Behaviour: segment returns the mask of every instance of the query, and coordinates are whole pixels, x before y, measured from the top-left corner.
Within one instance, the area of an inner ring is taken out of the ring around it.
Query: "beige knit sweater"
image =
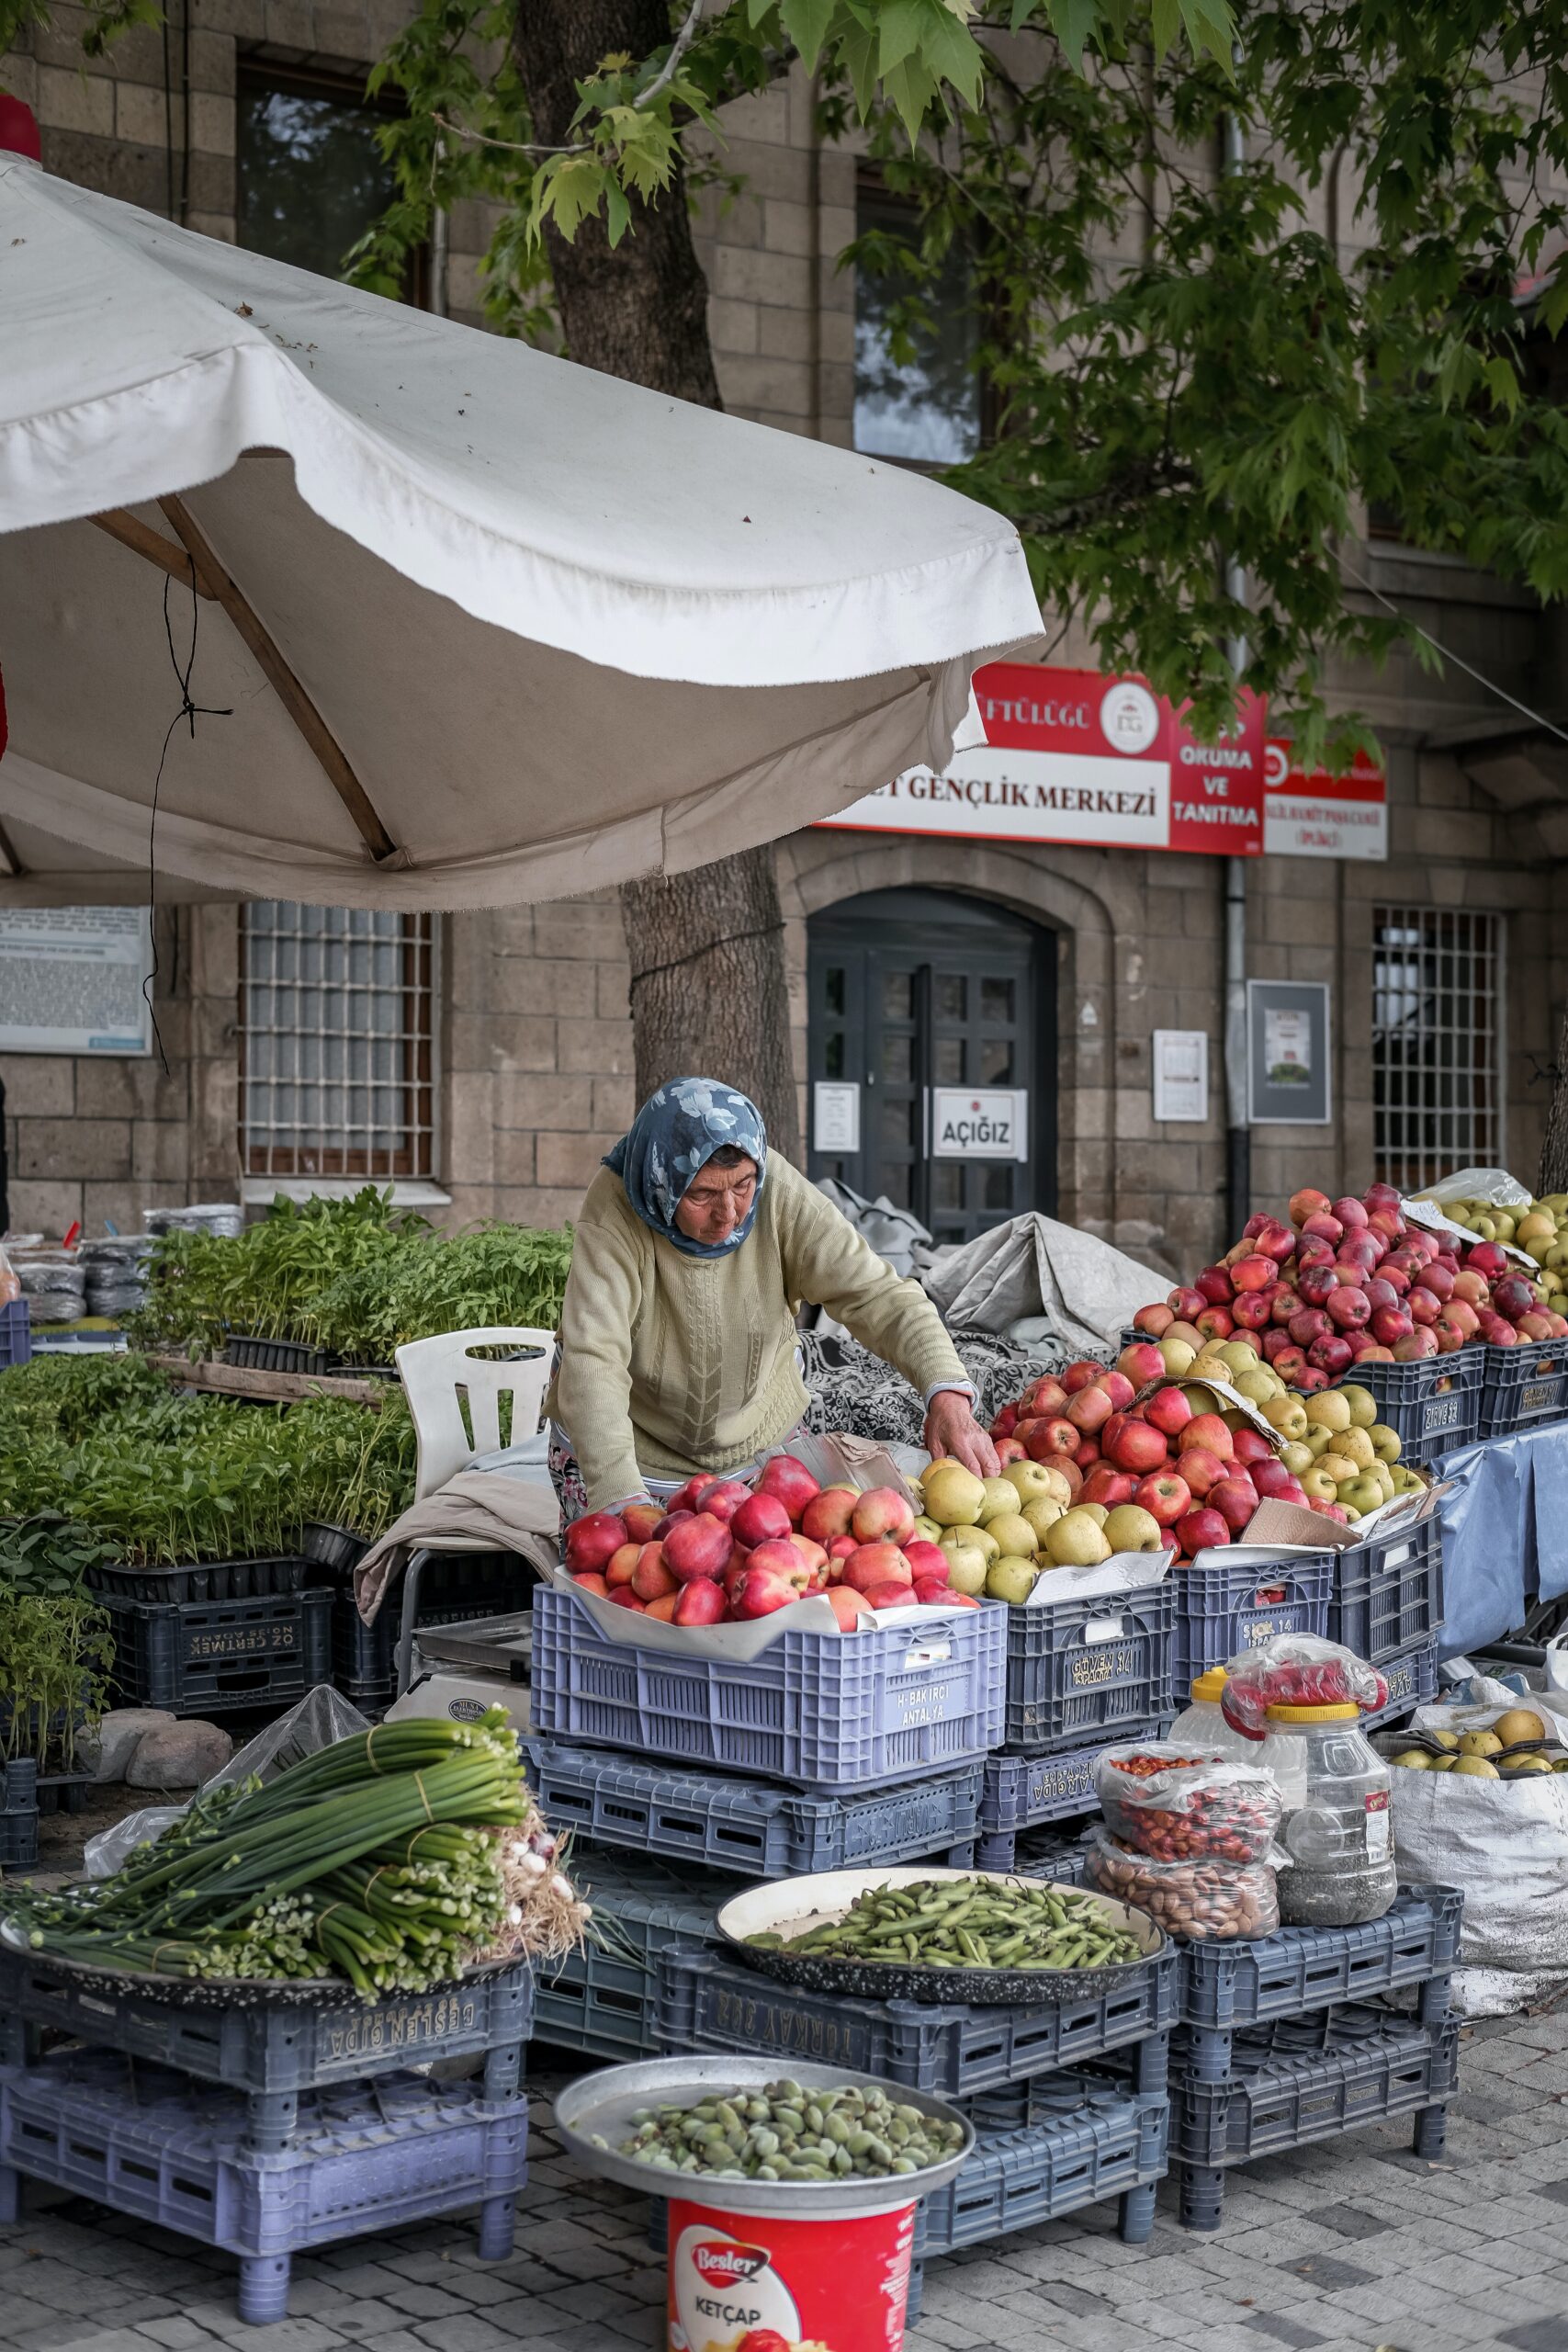
[[[770,1153],[755,1225],[741,1247],[716,1260],[687,1257],[637,1219],[615,1172],[602,1168],[590,1186],[577,1228],[561,1318],[561,1363],[546,1408],[569,1434],[582,1469],[591,1510],[612,1507],[642,1490],[645,1473],[668,1477],[738,1467],[785,1437],[808,1402],[795,1361],[795,1311],[803,1300],[822,1307],[923,1393],[936,1383],[965,1380],[963,1366],[935,1309],[914,1282],[897,1276],[818,1189],[776,1153]]]

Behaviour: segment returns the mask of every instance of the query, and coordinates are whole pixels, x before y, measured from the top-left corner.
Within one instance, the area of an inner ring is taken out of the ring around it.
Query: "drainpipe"
[[[1229,1238],[1238,1238],[1250,1212],[1251,1177],[1247,1090],[1247,860],[1231,855],[1224,860],[1224,1057],[1226,1096],[1225,1187]],[[1240,171],[1245,161],[1241,124],[1234,114],[1224,118],[1223,170],[1227,175]],[[1227,561],[1224,577],[1227,594],[1236,604],[1245,605],[1248,587],[1244,568],[1234,559]],[[1247,648],[1245,636],[1228,640],[1227,655],[1233,673],[1239,681],[1247,666]]]
[[[433,212],[430,244],[430,259],[429,310],[436,316],[447,316],[449,216],[446,205],[437,203]],[[436,145],[436,159],[439,165],[444,144],[438,135]]]

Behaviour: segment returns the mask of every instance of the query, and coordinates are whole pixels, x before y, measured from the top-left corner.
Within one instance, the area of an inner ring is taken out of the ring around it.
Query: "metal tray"
[[[316,1979],[205,1979],[112,1967],[75,1960],[32,1946],[25,1929],[14,1919],[0,1918],[0,1943],[85,1993],[114,1997],[132,1994],[165,2001],[171,2006],[199,2009],[287,2007],[366,2007],[349,1980],[336,1976]],[[510,1960],[478,1963],[447,1984],[465,1983],[515,1963]],[[381,1996],[386,2000],[430,1997],[446,1987],[439,1984],[429,1995]]]
[[[890,2213],[949,2184],[975,2149],[972,2120],[947,2100],[861,2074],[774,2059],[752,2059],[739,2054],[682,2055],[600,2070],[579,2078],[559,2095],[555,2106],[555,2122],[567,2149],[585,2169],[646,2195],[678,2196],[725,2212],[813,2220]],[[963,2146],[943,2163],[919,2172],[883,2179],[852,2177],[825,2183],[737,2181],[699,2174],[672,2174],[618,2154],[616,2143],[632,2131],[634,2113],[647,2106],[698,2104],[712,2096],[759,2089],[781,2078],[810,2090],[881,2087],[901,2103],[965,2130]],[[595,2136],[611,2143],[605,2148],[593,2145]]]
[[[1166,1949],[1166,1935],[1146,1914],[1094,1892],[1085,1895],[1113,1925],[1134,1931],[1144,1949],[1141,1961],[1062,1971],[934,1969],[909,1962],[844,1961],[751,1945],[744,1939],[758,1931],[801,1935],[845,1914],[860,1893],[878,1887],[975,1878],[1032,1890],[1040,1882],[1017,1873],[911,1866],[822,1873],[755,1887],[728,1903],[717,1914],[716,1931],[736,1958],[762,1973],[819,1992],[849,1994],[879,2000],[900,1999],[991,2006],[1055,2003],[1111,1992],[1132,1980]]]

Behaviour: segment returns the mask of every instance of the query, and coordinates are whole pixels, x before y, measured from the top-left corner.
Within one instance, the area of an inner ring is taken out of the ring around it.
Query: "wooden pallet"
[[[210,1393],[269,1402],[292,1402],[313,1396],[333,1396],[379,1409],[388,1392],[400,1385],[367,1378],[273,1371],[231,1365],[210,1358],[192,1362],[178,1354],[152,1353],[147,1360],[178,1385]]]

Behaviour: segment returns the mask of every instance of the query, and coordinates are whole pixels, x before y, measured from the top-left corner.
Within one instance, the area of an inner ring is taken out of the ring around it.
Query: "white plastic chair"
[[[423,1499],[479,1458],[539,1433],[556,1344],[555,1331],[533,1327],[475,1328],[404,1344],[394,1354],[415,1427],[417,1452],[415,1499]],[[462,1552],[486,1548],[457,1537],[421,1545],[411,1552],[404,1574],[397,1667],[398,1696],[406,1690],[411,1677],[419,1588],[424,1562],[436,1551]],[[512,1398],[510,1435],[502,1437],[500,1402],[504,1395]],[[507,1360],[470,1352],[479,1348],[518,1351]]]

